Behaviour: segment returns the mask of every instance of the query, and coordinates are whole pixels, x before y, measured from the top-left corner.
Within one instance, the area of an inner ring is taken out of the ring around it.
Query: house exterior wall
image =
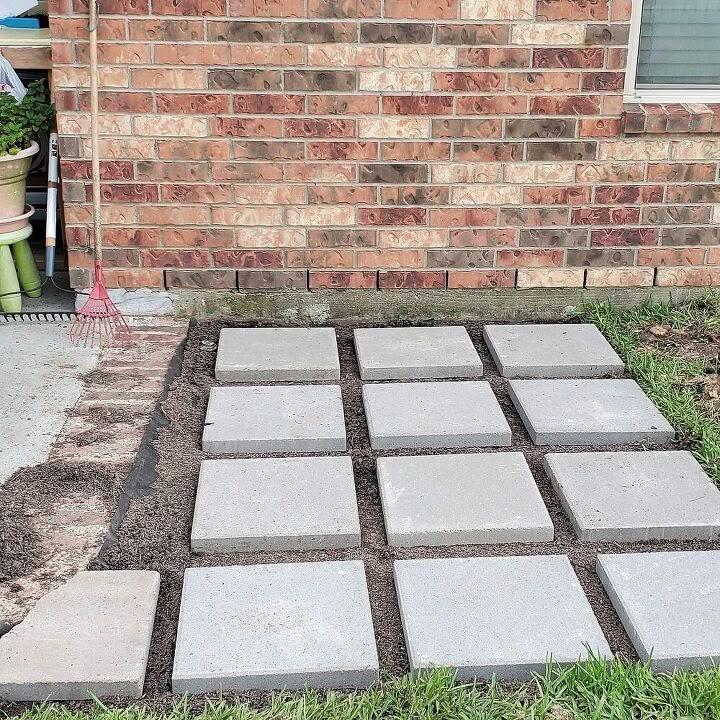
[[[102,192],[108,285],[121,287],[244,288],[486,288],[490,287],[720,286],[720,106],[622,106],[631,0],[101,0],[100,45]],[[61,142],[65,218],[68,228],[73,286],[90,284],[90,173],[86,9],[82,0],[51,0],[55,98]]]

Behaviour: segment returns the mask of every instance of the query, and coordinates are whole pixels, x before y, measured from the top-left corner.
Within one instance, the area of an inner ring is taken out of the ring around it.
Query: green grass
[[[642,333],[653,326],[662,325],[675,329],[685,329],[702,337],[711,337],[720,333],[720,292],[713,291],[700,298],[692,299],[677,305],[670,303],[647,303],[635,309],[621,312],[609,303],[597,303],[586,306],[582,320],[595,323],[624,360],[629,371],[677,431],[679,440],[689,446],[695,456],[715,482],[720,486],[720,422],[713,418],[702,405],[694,387],[687,384],[687,380],[703,375],[707,372],[718,372],[717,365],[708,367],[708,361],[701,359],[684,359],[667,350],[643,346],[641,339]]]
[[[20,717],[24,720],[215,720],[543,720],[716,720],[720,717],[720,667],[697,672],[682,671],[671,674],[653,674],[645,663],[609,662],[593,659],[563,669],[550,665],[545,676],[516,688],[508,689],[495,684],[482,686],[456,684],[450,671],[438,670],[414,678],[408,677],[386,680],[369,689],[350,693],[309,691],[295,696],[275,694],[265,708],[255,709],[246,704],[223,701],[207,702],[204,710],[192,712],[183,700],[167,713],[157,713],[137,706],[124,709],[108,709],[100,704],[90,713],[71,711],[61,705],[50,705],[27,711]]]

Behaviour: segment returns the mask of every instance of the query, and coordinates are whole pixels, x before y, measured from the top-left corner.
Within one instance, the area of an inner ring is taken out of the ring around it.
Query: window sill
[[[657,104],[653,103],[633,103],[624,105],[622,115],[622,130],[625,135],[634,135],[649,134],[653,135],[674,134],[720,134],[720,103],[705,104],[693,103],[680,104],[676,103]]]

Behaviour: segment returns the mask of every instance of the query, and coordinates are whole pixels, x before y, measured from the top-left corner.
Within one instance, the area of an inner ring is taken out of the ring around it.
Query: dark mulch
[[[114,506],[126,473],[121,469],[109,469],[100,463],[78,463],[57,462],[37,465],[19,470],[0,488],[0,582],[8,582],[28,575],[47,559],[48,549],[43,550],[40,538],[33,527],[33,519],[38,522],[65,498],[100,497],[110,514]]]
[[[201,436],[209,390],[214,384],[214,361],[220,327],[243,325],[234,323],[206,322],[192,325],[179,375],[174,381],[162,407],[169,424],[160,430],[157,448],[159,453],[158,478],[151,495],[133,500],[121,526],[117,543],[108,548],[99,567],[115,569],[154,569],[161,573],[162,581],[145,686],[146,705],[162,710],[178,700],[169,692],[183,574],[187,567],[346,559],[363,559],[369,586],[374,625],[382,671],[392,674],[407,672],[408,665],[392,574],[392,563],[394,559],[514,555],[564,554],[569,557],[613,651],[631,659],[637,657],[594,570],[598,552],[644,552],[662,550],[720,549],[720,542],[579,543],[542,467],[545,452],[590,449],[533,446],[508,395],[508,382],[500,377],[482,340],[481,326],[476,323],[466,325],[485,363],[485,377],[490,383],[513,430],[513,450],[524,452],[556,528],[554,543],[406,548],[387,547],[375,470],[376,453],[371,450],[361,398],[361,386],[352,341],[352,328],[337,327],[341,364],[341,379],[349,452],[353,460],[362,532],[362,547],[346,550],[193,556],[188,549],[197,478],[203,454],[201,450]],[[255,704],[266,702],[267,693],[223,694],[227,697],[241,698]],[[393,454],[441,453],[437,450],[399,452]],[[492,449],[452,450],[448,452],[492,452]],[[190,704],[200,708],[203,698],[193,698]],[[626,445],[615,449],[641,449],[640,445]]]

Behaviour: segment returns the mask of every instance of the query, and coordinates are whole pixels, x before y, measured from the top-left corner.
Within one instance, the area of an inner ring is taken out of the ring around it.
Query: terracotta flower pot
[[[0,235],[11,232],[23,229],[29,225],[31,216],[35,213],[35,209],[30,205],[25,205],[23,214],[15,217],[0,219]]]
[[[39,152],[39,145],[34,141],[31,146],[15,155],[0,155],[0,220],[19,217],[24,214],[25,210],[26,180],[31,166],[32,157]]]

